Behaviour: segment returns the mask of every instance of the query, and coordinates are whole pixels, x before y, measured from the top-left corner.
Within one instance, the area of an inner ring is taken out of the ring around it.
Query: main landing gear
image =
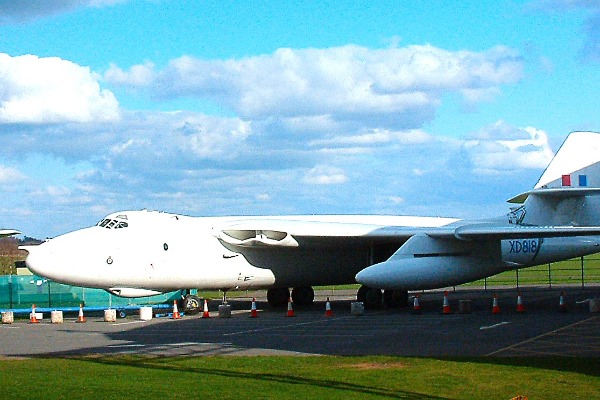
[[[189,290],[182,290],[182,298],[180,302],[180,306],[181,310],[187,314],[192,315],[197,314],[203,309],[203,305],[199,297],[193,294],[191,294]]]
[[[300,286],[292,288],[291,295],[292,301],[299,306],[304,306],[311,305],[314,300],[314,290],[309,286]],[[269,304],[273,307],[277,307],[286,305],[290,297],[290,290],[286,287],[284,288],[272,288],[267,290],[267,299]]]
[[[400,290],[386,290],[382,292],[382,290],[365,286],[361,286],[357,293],[357,301],[363,302],[366,308],[379,308],[384,304],[390,308],[394,308],[406,306],[408,303],[408,291]]]

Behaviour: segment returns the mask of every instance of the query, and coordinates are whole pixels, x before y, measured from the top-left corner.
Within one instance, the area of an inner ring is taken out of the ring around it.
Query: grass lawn
[[[418,358],[380,357],[180,357],[172,358],[132,356],[81,357],[77,358],[0,359],[0,380],[5,398],[18,399],[128,398],[137,399],[195,399],[254,399],[277,398],[327,399],[380,398],[413,399],[510,399],[521,394],[531,399],[596,399],[600,390],[600,359],[558,358],[488,358],[443,360]]]

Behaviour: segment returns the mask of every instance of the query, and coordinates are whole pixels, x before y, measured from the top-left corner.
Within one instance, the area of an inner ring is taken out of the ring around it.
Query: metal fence
[[[560,262],[509,271],[484,279],[468,284],[470,286],[483,286],[484,290],[489,287],[506,286],[514,286],[518,288],[521,286],[539,286],[549,288],[567,286],[575,286],[583,288],[587,286],[596,285],[600,283],[600,254],[596,254]]]
[[[27,308],[34,304],[39,307],[76,307],[82,304],[86,306],[103,306],[120,307],[153,304],[172,302],[174,298],[178,298],[178,292],[171,292],[155,296],[140,298],[120,298],[100,289],[92,289],[66,285],[50,281],[46,279],[34,276],[5,275],[0,277],[0,309],[6,309]]]

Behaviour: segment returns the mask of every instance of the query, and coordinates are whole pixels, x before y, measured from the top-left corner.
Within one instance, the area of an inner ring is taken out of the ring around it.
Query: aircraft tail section
[[[600,133],[590,132],[573,132],[567,138],[548,166],[533,189],[508,201],[514,203],[524,203],[523,205],[512,209],[510,216],[510,222],[517,224],[529,225],[566,226],[600,226],[600,168]]]

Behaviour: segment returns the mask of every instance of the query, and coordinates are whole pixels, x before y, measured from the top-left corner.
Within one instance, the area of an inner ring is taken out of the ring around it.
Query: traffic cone
[[[500,314],[501,312],[500,308],[498,304],[498,301],[497,294],[495,294],[494,297],[493,301],[492,314]]]
[[[288,301],[288,305],[286,317],[293,317],[295,316],[292,304],[292,301],[291,296]]]
[[[567,311],[567,307],[565,303],[564,296],[564,292],[561,292],[559,300],[559,312],[565,312]]]
[[[256,318],[258,317],[258,313],[256,305],[256,301],[255,298],[253,298],[251,306],[251,310],[250,317],[252,318]]]
[[[32,304],[32,310],[30,316],[30,323],[36,324],[39,323],[39,320],[37,320],[36,313],[36,308],[35,304]]]
[[[452,312],[449,304],[448,295],[448,291],[444,292],[443,305],[443,314],[451,314]]]
[[[413,301],[413,312],[414,314],[418,314],[421,312],[421,308],[419,302],[419,296],[420,295],[416,294]]]
[[[333,315],[333,311],[332,313],[329,297],[327,297],[326,305],[325,310],[325,316],[328,317],[334,316]]]
[[[178,310],[177,302],[178,301],[174,300],[173,311],[171,319],[181,319],[181,316]]]
[[[86,322],[86,318],[84,317],[83,310],[83,306],[84,305],[80,304],[80,307],[77,321],[76,322],[80,323],[84,323]]]
[[[522,297],[520,293],[518,293],[516,309],[517,314],[518,313],[523,313],[525,312],[525,308],[523,303],[522,301]]]
[[[207,300],[205,298],[204,302],[204,306],[203,313],[201,318],[210,318],[210,316],[208,308]]]

